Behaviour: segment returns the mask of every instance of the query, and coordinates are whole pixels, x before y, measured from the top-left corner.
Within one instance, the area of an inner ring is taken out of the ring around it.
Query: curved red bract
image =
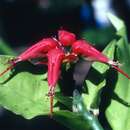
[[[58,33],[58,39],[61,43],[63,46],[71,46],[76,40],[76,35],[73,33],[63,30],[59,30]]]
[[[73,43],[72,48],[72,50],[75,54],[82,55],[91,61],[97,61],[105,63],[108,63],[109,59],[103,54],[93,47],[91,44],[84,40],[77,40],[77,41]]]

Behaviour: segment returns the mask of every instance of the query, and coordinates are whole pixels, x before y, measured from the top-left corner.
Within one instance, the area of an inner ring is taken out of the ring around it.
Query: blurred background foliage
[[[104,14],[108,11],[113,12],[117,15],[123,19],[127,27],[128,35],[128,39],[130,38],[129,33],[130,35],[130,15],[129,17],[130,9],[130,0],[98,0],[58,0],[0,0],[0,54],[16,55],[23,51],[27,47],[31,45],[44,37],[55,36],[57,35],[57,30],[61,28],[66,29],[75,33],[76,33],[79,38],[87,39],[88,41],[93,43],[94,46],[101,50],[115,37],[114,32],[115,31],[111,26],[109,22]],[[1,108],[0,115],[0,128],[5,129],[26,129],[24,130],[31,129],[51,129],[55,127],[58,130],[63,129],[67,129],[62,126],[51,120],[46,117],[39,117],[30,121],[27,121],[22,118],[2,109]],[[67,73],[70,75],[71,71]]]

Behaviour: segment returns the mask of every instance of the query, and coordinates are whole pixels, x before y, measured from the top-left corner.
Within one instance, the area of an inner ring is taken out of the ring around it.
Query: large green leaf
[[[54,113],[54,118],[53,116],[54,120],[55,120],[59,122],[68,128],[72,130],[90,130],[90,126],[83,117],[83,116],[77,113],[75,113],[68,111],[59,111]]]
[[[42,72],[43,72],[43,68],[39,68],[27,62],[26,63],[22,63],[17,65],[12,72],[10,71],[1,77],[0,78],[0,105],[9,110],[19,115],[21,115],[28,119],[30,119],[36,116],[40,115],[44,115],[49,113],[50,107],[50,103],[49,99],[47,95],[48,91],[48,86],[47,81],[43,79],[44,76]],[[12,57],[4,56],[0,56],[0,72],[2,72],[8,66],[7,61]],[[55,107],[54,106],[54,110],[56,110],[59,108]],[[56,99],[54,102],[56,103]]]
[[[123,20],[120,19],[114,15],[110,13],[108,13],[108,17],[110,21],[116,29],[117,33],[117,35],[121,36],[125,36],[126,34],[126,28]]]
[[[130,100],[130,80],[123,76],[122,74],[118,73],[118,77],[116,82],[113,84],[115,84],[114,87],[115,88],[113,93],[112,94],[111,99],[112,97],[111,102],[106,111],[106,116],[113,130],[130,130],[130,108],[129,104]],[[110,17],[109,17],[115,27],[117,31],[117,34],[121,36],[121,37],[117,43],[117,50],[116,52],[117,60],[122,64],[121,69],[125,71],[126,73],[130,75],[130,66],[129,68],[130,62],[130,48],[126,39],[126,32],[124,32],[125,28],[125,26],[123,22],[118,18],[114,16]],[[109,84],[106,85],[110,87],[112,87],[113,86],[109,86]]]
[[[8,44],[9,43],[6,43],[1,37],[0,39],[0,53],[2,54],[11,55],[15,55],[16,54]]]
[[[130,89],[129,80],[121,74],[119,72],[118,75],[117,81],[113,80],[111,84],[115,86],[114,92],[114,94],[112,90],[112,97],[111,102],[106,111],[106,116],[113,130],[130,130],[130,108],[129,104],[130,100]],[[122,37],[118,42],[115,40],[110,43],[105,49],[105,53],[109,58],[113,59],[114,57],[115,49],[115,45],[117,45],[117,49],[116,54],[117,58],[122,65],[121,68],[122,69],[129,74],[130,74],[129,63],[130,65],[130,59],[129,61],[130,53],[129,46],[126,39],[126,35],[124,23],[120,20],[117,26],[116,23],[119,19],[112,15],[110,16],[111,20],[113,23],[113,25],[116,25],[116,28],[118,32],[117,34]],[[100,91],[102,87],[106,84],[106,80],[105,73],[109,70],[109,66],[101,63],[97,62],[93,64],[93,69],[97,71],[98,73],[93,76],[93,72],[92,74],[91,72],[92,78],[87,77],[89,78],[86,80],[87,88],[87,95],[86,92],[83,96],[85,104],[85,108],[91,107],[97,103],[97,107],[99,103],[98,98],[100,98]],[[59,111],[61,112],[57,112],[54,118],[58,121],[67,126],[68,128],[73,129],[83,130],[84,129],[91,129],[88,127],[86,127],[82,118],[84,117],[83,113],[79,115],[75,113],[69,112],[63,112]],[[96,83],[95,80],[95,76],[97,79],[97,76],[100,76],[100,81],[99,79]],[[110,84],[107,84],[107,86],[112,87],[113,87],[114,86],[109,86]],[[107,83],[111,83],[108,80],[107,81]],[[88,124],[88,122],[86,119],[86,124]],[[110,77],[108,78],[107,76],[107,79],[110,79]]]
[[[130,102],[130,80],[123,76],[122,74],[118,73],[118,77],[117,81],[115,85],[115,89],[114,92],[117,96],[118,98],[114,99],[116,98],[113,99],[114,95],[112,95],[112,98],[111,103],[107,109],[106,111],[106,115],[108,120],[110,124],[113,129],[114,130],[130,130],[130,107],[129,105],[125,105],[124,102]],[[128,45],[123,38],[119,40],[117,44],[118,46],[117,54],[119,62],[122,63],[121,69],[128,73],[130,76],[130,67],[129,69],[130,62],[129,58],[130,54],[130,50]],[[121,99],[122,101],[118,100]],[[111,87],[110,85],[109,87]]]
[[[107,27],[109,28],[100,28],[102,29],[96,28],[97,29],[93,28],[88,29],[88,28],[81,33],[81,36],[85,39],[91,43],[95,46],[95,45],[100,48],[102,48],[106,47],[106,46],[110,40],[115,38],[115,30],[111,27]]]
[[[87,110],[83,102],[83,100],[81,96],[77,90],[74,90],[73,97],[73,108],[75,112],[63,111],[56,112],[54,115],[54,119],[58,121],[69,128],[73,130],[103,130],[103,129],[99,122],[98,121],[97,117],[96,117]]]
[[[114,59],[114,56],[116,44],[116,40],[112,40],[105,48],[102,53],[112,60]],[[105,63],[96,62],[92,64],[92,67],[102,74],[103,74],[109,69],[109,65],[103,64]]]
[[[103,77],[101,81],[98,81],[98,84],[96,84],[89,80],[86,80],[86,82],[88,89],[88,94],[85,93],[83,94],[82,95],[84,103],[85,104],[83,112],[81,110],[80,114],[76,113],[73,113],[69,111],[59,111],[54,114],[54,119],[61,123],[67,127],[73,130],[88,130],[92,129],[96,130],[97,129],[93,127],[95,126],[96,127],[95,123],[94,123],[96,119],[96,122],[98,122],[96,118],[94,118],[92,114],[90,118],[90,115],[88,110],[92,107],[94,108],[98,108],[100,95],[101,88],[105,86],[106,83],[104,78]],[[115,45],[116,41],[114,40],[104,49],[103,53],[107,55],[109,58],[113,59],[114,54],[115,50]],[[93,68],[97,70],[99,73],[100,74],[106,73],[106,72],[109,68],[109,66],[102,63],[97,62],[93,64]],[[64,104],[67,104],[68,104],[68,102],[66,103],[67,99],[63,98],[60,94],[60,98],[58,97],[57,97],[60,102]],[[82,106],[81,104],[80,109]],[[71,101],[68,100],[69,102]],[[92,119],[91,121],[89,120]],[[71,105],[67,105],[69,106]]]
[[[86,80],[86,82],[88,89],[88,94],[84,93],[83,92],[82,96],[84,100],[85,105],[86,104],[88,110],[94,110],[95,109],[96,110],[97,108],[97,111],[100,103],[100,98],[101,90],[106,84],[105,80],[104,80],[100,83],[97,85],[96,85],[90,81],[88,80]]]
[[[101,77],[97,79],[100,79],[96,82],[98,83],[95,83],[95,78],[91,79],[92,80],[87,79],[86,82],[86,84],[88,92],[83,94],[84,103],[85,103],[88,109],[96,109],[94,110],[98,109],[100,102],[100,97],[102,88],[106,85],[106,80],[104,76],[101,76],[106,73],[109,68],[109,66],[105,64],[97,62],[96,62],[92,64],[92,66],[97,72],[98,70],[97,76],[98,75]],[[112,40],[114,41],[110,42],[104,50],[103,53],[108,57],[111,59],[115,58],[114,57],[114,54],[115,50],[116,40]],[[92,78],[93,77],[96,77],[96,75],[94,76],[93,75],[95,74],[92,74]]]
[[[67,107],[67,108],[71,110],[72,108],[72,97],[66,96],[64,96],[59,92],[55,94],[55,99],[60,103]]]

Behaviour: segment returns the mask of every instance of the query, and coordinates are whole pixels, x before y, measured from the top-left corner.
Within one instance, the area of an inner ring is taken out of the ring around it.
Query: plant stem
[[[73,106],[76,111],[83,116],[83,118],[87,121],[90,126],[91,129],[94,130],[104,130],[100,123],[99,122],[96,116],[95,116],[89,112],[86,108],[84,104],[81,96],[77,90],[74,90],[73,95]]]

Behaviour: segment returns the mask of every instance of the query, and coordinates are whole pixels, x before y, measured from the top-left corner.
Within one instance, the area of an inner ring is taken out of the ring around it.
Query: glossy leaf
[[[130,104],[129,106],[130,98],[130,80],[125,77],[119,73],[118,72],[118,77],[116,82],[115,83],[114,82],[115,86],[109,86],[109,83],[108,86],[110,87],[114,87],[114,92],[112,92],[111,98],[111,102],[106,111],[106,116],[109,123],[113,130],[130,130]],[[125,71],[128,75],[130,75],[130,71],[129,67],[130,63],[130,46],[129,46],[127,41],[126,38],[125,26],[122,20],[114,16],[110,17],[109,17],[117,31],[117,34],[121,36],[117,43],[117,50],[116,52],[117,60],[122,64],[121,69]],[[115,18],[115,23],[114,21]]]
[[[116,40],[115,39],[111,41],[105,48],[102,53],[112,60],[114,59],[114,56],[116,44]],[[96,69],[96,70],[102,74],[106,72],[109,68],[110,66],[103,63],[96,62],[92,64],[92,67]]]
[[[73,113],[69,111],[59,111],[54,114],[54,119],[67,127],[73,130],[88,130],[92,129],[93,122],[95,121],[95,117],[92,121],[87,120],[90,118],[85,114],[81,112],[79,113],[81,114],[75,113]],[[87,95],[86,93],[82,94],[83,100],[85,104],[84,112],[88,114],[89,113],[88,111],[91,107],[96,108],[98,109],[99,101],[97,100],[100,100],[100,96],[101,88],[105,86],[106,83],[104,77],[100,83],[99,81],[97,85],[92,82],[93,81],[87,80],[86,79],[86,83],[88,88],[89,93]],[[116,41],[114,40],[105,48],[103,53],[107,55],[112,59],[113,59],[115,49],[115,45]],[[93,69],[94,68],[101,73],[105,73],[109,68],[109,66],[102,63],[95,62],[93,65]],[[64,104],[67,100],[66,99],[61,97],[61,98],[58,99],[60,102]]]
[[[8,44],[9,43],[6,43],[1,37],[0,40],[0,53],[8,55],[16,55],[16,54]]]
[[[118,73],[118,77],[117,81],[115,85],[114,93],[117,97],[113,99],[114,95],[112,95],[112,98],[110,106],[107,108],[106,115],[108,120],[110,124],[113,129],[114,130],[124,130],[122,129],[129,130],[130,128],[130,106],[126,104],[129,104],[130,100],[130,80],[125,77],[122,75]],[[129,56],[130,58],[130,49],[128,45],[122,37],[118,42],[117,45],[118,45],[117,54],[119,62],[122,63],[121,69],[122,69],[130,75],[130,71],[129,67],[130,63]],[[110,85],[109,87],[111,87]],[[125,102],[125,105],[124,103]]]
[[[105,74],[110,67],[111,66],[102,63],[96,62],[92,64],[92,66],[97,72],[98,70],[97,76],[98,74],[100,77],[100,80],[97,81],[97,83],[95,83],[95,79],[92,78],[91,80],[88,79],[85,81],[86,83],[87,88],[85,88],[89,91],[88,92],[83,94],[84,103],[85,103],[87,108],[90,109],[96,109],[94,110],[98,109],[100,102],[100,97],[102,88],[106,85],[106,80],[104,76],[101,76],[100,75],[103,74],[101,75]],[[116,40],[112,40],[114,41],[110,42],[104,50],[103,53],[108,57],[111,59],[115,58],[114,57],[114,54],[115,50]],[[94,76],[93,75],[95,74],[91,74],[93,78],[94,77],[96,77],[96,75]]]
[[[108,13],[108,18],[113,25],[116,29],[117,33],[117,35],[122,36],[126,35],[126,28],[123,20],[120,19],[114,15],[110,13]]]
[[[94,85],[91,81],[87,80],[86,79],[86,83],[88,88],[88,94],[82,94],[84,101],[84,102],[86,105],[88,110],[95,109],[95,110],[98,109],[100,102],[101,89],[106,85],[106,83],[104,79],[101,83],[97,84],[99,85]]]
[[[64,96],[59,92],[55,94],[55,99],[60,103],[61,103],[69,109],[71,110],[72,108],[72,97]]]
[[[75,112],[64,111],[60,111],[55,113],[54,115],[54,119],[61,123],[72,130],[103,130],[103,129],[98,120],[96,116],[95,116],[87,110],[85,106],[82,98],[78,91],[79,90],[74,90],[73,95],[73,111]]]
[[[90,126],[89,125],[87,121],[86,123],[86,121],[83,117],[83,116],[77,113],[75,113],[68,111],[59,111],[54,113],[54,118],[53,116],[54,120],[55,120],[62,124],[68,128],[72,130],[90,130]]]
[[[0,105],[9,110],[13,112],[26,118],[26,119],[30,119],[36,116],[41,115],[46,115],[49,113],[50,107],[50,101],[47,95],[48,91],[48,85],[46,80],[43,80],[44,71],[43,68],[41,69],[27,62],[26,63],[22,63],[17,65],[12,72],[11,70],[1,77],[0,78]],[[6,68],[8,66],[7,61],[13,57],[4,56],[0,56],[0,72]],[[55,107],[54,108],[56,108],[53,110],[57,110],[59,108]],[[55,103],[57,102],[55,101],[54,101]]]

